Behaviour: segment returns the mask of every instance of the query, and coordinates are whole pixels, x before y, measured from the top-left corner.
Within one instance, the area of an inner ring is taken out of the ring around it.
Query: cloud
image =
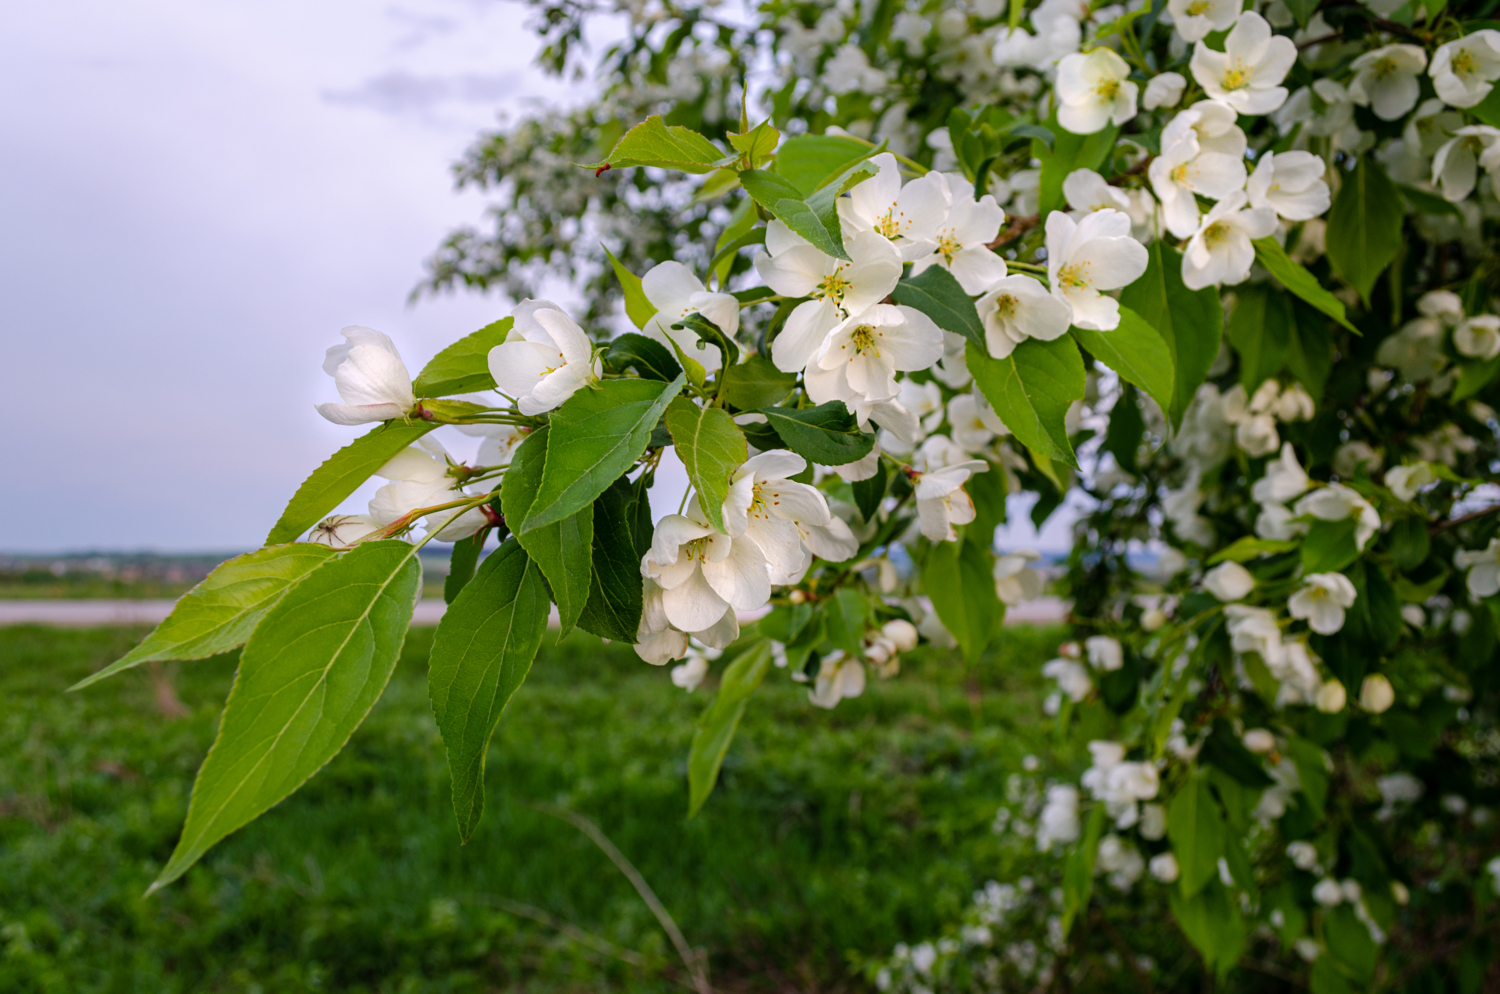
[[[524,73],[513,71],[494,74],[466,73],[451,75],[422,75],[403,70],[393,70],[369,78],[351,90],[324,90],[323,98],[332,103],[366,107],[390,115],[426,115],[445,103],[490,104],[514,95],[524,87]]]

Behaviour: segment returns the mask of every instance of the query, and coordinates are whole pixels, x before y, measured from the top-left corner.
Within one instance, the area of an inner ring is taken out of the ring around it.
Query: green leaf
[[[1358,330],[1347,319],[1344,304],[1330,292],[1323,288],[1314,275],[1304,267],[1292,260],[1273,235],[1252,241],[1258,262],[1285,288],[1350,331],[1359,334]]]
[[[755,245],[764,245],[766,228],[755,226],[758,216],[754,210],[754,201],[748,197],[741,200],[729,224],[721,234],[716,244],[715,253],[709,265],[709,272],[714,275],[721,290],[725,287],[736,257],[742,249]]]
[[[444,582],[444,601],[451,605],[459,594],[472,579],[479,562],[484,544],[488,536],[489,527],[482,528],[473,535],[455,542],[450,557],[450,570]]]
[[[746,157],[751,168],[756,168],[774,152],[780,139],[780,133],[772,125],[768,119],[746,133],[729,132],[726,136],[732,147]]]
[[[741,185],[754,200],[791,229],[827,255],[847,261],[849,257],[843,246],[842,231],[837,212],[831,205],[820,215],[809,203],[798,188],[781,176],[764,170],[745,170],[740,175]]]
[[[501,497],[505,517],[527,555],[536,562],[549,584],[553,601],[557,604],[561,629],[559,637],[568,633],[577,622],[589,598],[592,580],[593,507],[587,505],[564,519],[534,529],[518,530],[515,523],[527,521],[546,471],[545,464],[552,450],[549,437],[557,428],[544,427],[530,434],[514,451],[509,468],[502,478]]]
[[[1259,759],[1247,749],[1225,719],[1219,717],[1213,723],[1210,733],[1203,742],[1200,753],[1200,760],[1216,767],[1243,785],[1254,788],[1266,788],[1275,783],[1265,771]]]
[[[1004,609],[996,596],[992,555],[971,541],[945,542],[932,544],[922,567],[923,586],[940,619],[959,644],[966,660],[973,661],[988,646],[1003,620]]]
[[[526,677],[546,630],[549,598],[541,572],[513,537],[487,558],[474,579],[446,611],[435,634],[430,658],[429,700],[447,752],[452,781],[452,800],[462,842],[467,843],[479,821],[484,805],[483,781],[488,743],[507,705]]]
[[[1175,891],[1170,894],[1170,906],[1179,926],[1209,966],[1222,981],[1238,961],[1246,946],[1247,934],[1243,919],[1231,892],[1215,879],[1206,889],[1188,900]]]
[[[1107,822],[1105,804],[1094,804],[1081,838],[1067,857],[1063,871],[1063,886],[1064,904],[1061,918],[1062,934],[1066,937],[1076,916],[1087,908],[1092,894],[1095,867],[1099,845]]]
[[[1413,209],[1421,213],[1432,215],[1447,215],[1463,219],[1463,214],[1456,204],[1439,195],[1406,184],[1396,184],[1402,196]]]
[[[1452,399],[1456,401],[1465,400],[1480,393],[1492,383],[1500,373],[1500,355],[1495,358],[1464,363],[1461,368],[1460,380],[1453,390]]]
[[[421,420],[412,423],[393,421],[379,426],[338,451],[315,470],[297,490],[268,536],[265,545],[276,545],[294,541],[320,521],[396,455],[439,425]]]
[[[1120,467],[1133,475],[1139,472],[1137,458],[1140,445],[1144,435],[1145,425],[1136,390],[1127,384],[1114,406],[1110,409],[1108,426],[1101,450],[1111,453]]]
[[[703,136],[689,128],[666,125],[661,116],[656,115],[633,127],[623,136],[604,160],[585,166],[602,172],[605,168],[645,166],[676,170],[692,174],[702,174],[714,170],[725,156],[724,152]]]
[[[1500,94],[1493,88],[1488,95],[1474,107],[1469,108],[1469,113],[1483,123],[1491,126],[1500,127]],[[1482,29],[1477,26],[1469,25],[1468,30]],[[1488,28],[1493,26],[1487,24],[1482,26]]]
[[[1075,135],[1058,126],[1054,117],[1047,124],[1057,137],[1050,151],[1039,141],[1033,143],[1032,154],[1041,161],[1039,194],[1040,216],[1044,218],[1053,210],[1066,209],[1062,186],[1067,176],[1077,169],[1098,170],[1115,146],[1119,129],[1112,125],[1090,135]]]
[[[628,270],[606,246],[605,251],[615,275],[622,288],[627,316],[638,329],[644,329],[657,312],[657,308],[650,301],[645,294],[641,278]]]
[[[883,465],[877,467],[876,472],[866,480],[854,481],[851,485],[856,504],[863,519],[867,522],[872,521],[886,493],[888,485],[888,472]]]
[[[929,317],[943,330],[964,336],[982,349],[986,348],[984,328],[973,301],[951,274],[941,266],[931,266],[915,277],[904,278],[898,282],[890,296],[896,303],[914,308]]]
[[[1286,363],[1294,330],[1291,303],[1283,294],[1271,291],[1266,285],[1242,286],[1237,292],[1237,301],[1228,318],[1226,333],[1240,358],[1240,382],[1251,395],[1263,381],[1275,376]]]
[[[645,550],[635,545],[633,521],[637,498],[635,488],[627,477],[620,477],[593,504],[593,539],[591,585],[587,602],[577,625],[594,635],[627,643],[636,643],[643,607],[643,588],[640,570],[641,557]]]
[[[1323,921],[1323,934],[1330,954],[1352,972],[1356,980],[1361,986],[1369,984],[1373,978],[1379,951],[1370,934],[1369,929],[1357,916],[1352,906],[1346,903],[1334,907],[1325,914]]]
[[[1224,830],[1222,817],[1206,780],[1199,775],[1184,783],[1168,805],[1168,833],[1180,870],[1179,883],[1183,898],[1191,898],[1218,876],[1218,861],[1224,850]]]
[[[1401,249],[1404,208],[1399,192],[1378,166],[1367,157],[1361,157],[1355,169],[1346,174],[1328,215],[1326,243],[1326,254],[1335,271],[1358,292],[1368,307],[1370,292],[1376,280]]]
[[[1360,551],[1355,543],[1356,518],[1351,517],[1336,521],[1315,520],[1311,524],[1302,546],[1302,562],[1304,574],[1335,572],[1343,569],[1358,558]]]
[[[733,366],[737,363],[740,355],[739,348],[733,337],[727,334],[716,324],[695,311],[685,316],[681,321],[670,326],[674,329],[683,329],[692,331],[702,344],[695,347],[697,351],[702,351],[705,345],[717,348],[721,353],[721,367]]]
[[[1121,307],[1133,310],[1160,333],[1172,355],[1174,374],[1174,400],[1170,409],[1163,409],[1176,426],[1204,380],[1218,353],[1222,336],[1223,318],[1217,289],[1210,287],[1195,291],[1187,289],[1181,278],[1182,255],[1159,239],[1148,246],[1148,267],[1141,277],[1121,291]]]
[[[519,526],[507,513],[513,532],[520,534],[558,522],[587,507],[618,477],[625,474],[645,451],[651,435],[668,403],[681,391],[685,377],[680,376],[664,386],[652,380],[607,380],[578,392],[551,414],[546,462],[536,500]]]
[[[179,599],[169,616],[139,645],[115,662],[73,685],[70,690],[79,690],[110,676],[148,661],[202,659],[233,649],[246,641],[259,621],[293,585],[335,553],[330,547],[307,542],[272,546],[234,558],[215,568],[206,578]]]
[[[768,429],[789,449],[816,464],[827,466],[841,465],[859,460],[870,452],[874,443],[874,435],[862,433],[854,416],[842,401],[831,401],[812,408],[800,409],[781,407],[764,408],[759,412],[766,416]],[[757,448],[768,448],[757,443]]]
[[[726,410],[700,406],[680,395],[667,406],[665,419],[677,452],[698,495],[700,508],[712,527],[725,533],[722,505],[728,494],[731,475],[748,457],[746,438]]]
[[[1430,551],[1430,537],[1427,520],[1423,516],[1416,515],[1395,520],[1387,533],[1389,549],[1394,562],[1400,571],[1409,572],[1425,561]]]
[[[414,395],[420,398],[437,397],[494,389],[496,384],[490,372],[488,362],[489,352],[496,346],[504,342],[514,322],[510,316],[490,324],[450,345],[438,353],[422,370],[412,384]]]
[[[722,374],[718,396],[729,405],[739,410],[749,411],[777,404],[788,395],[797,382],[797,374],[781,372],[772,362],[760,355],[751,354],[741,363],[728,367]]]
[[[1327,379],[1331,371],[1334,349],[1327,316],[1298,298],[1291,302],[1295,320],[1287,356],[1287,368],[1304,385],[1315,402],[1321,404]]]
[[[755,642],[733,660],[725,670],[714,698],[697,722],[689,754],[688,773],[690,792],[689,819],[697,813],[714,788],[722,762],[743,715],[750,696],[760,684],[769,670],[771,662],[771,645],[761,639]]]
[[[1208,561],[1207,565],[1215,565],[1226,560],[1242,563],[1264,556],[1288,552],[1296,548],[1299,544],[1297,540],[1284,540],[1264,539],[1252,536],[1243,536],[1227,547],[1214,554]]]
[[[1030,338],[1021,344],[1005,359],[994,359],[982,348],[971,342],[966,345],[966,362],[974,380],[1001,420],[1022,445],[1050,459],[1060,461],[1074,468],[1078,465],[1067,435],[1065,420],[1069,405],[1084,396],[1086,376],[1082,358],[1073,340],[1065,336],[1050,342]]]
[[[862,640],[869,611],[869,603],[859,592],[848,588],[840,588],[832,598],[825,602],[826,636],[828,640],[851,656],[859,656],[862,651]]]
[[[1336,965],[1333,957],[1321,956],[1313,963],[1309,977],[1309,988],[1312,994],[1353,994],[1353,990]]]
[[[1324,751],[1309,740],[1298,737],[1287,737],[1286,750],[1297,771],[1303,792],[1312,806],[1317,817],[1321,819],[1325,815],[1330,776]]]
[[[803,135],[787,139],[776,153],[774,171],[789,182],[805,198],[830,182],[850,167],[862,161],[875,152],[877,147],[848,138],[832,135]]]
[[[183,832],[171,857],[147,894],[173,882],[216,843],[295,791],[343,747],[385,688],[401,650],[422,581],[416,547],[403,541],[369,541],[314,568],[266,614],[245,645],[215,741],[197,775]]]
[[[1145,391],[1166,411],[1174,398],[1174,368],[1172,354],[1161,334],[1150,324],[1129,308],[1120,307],[1120,325],[1114,331],[1102,332],[1074,327],[1071,331],[1076,340],[1098,360],[1116,372],[1121,378]]]
[[[1306,28],[1318,5],[1318,0],[1286,0],[1287,6],[1301,28]]]
[[[668,347],[644,335],[633,333],[625,333],[611,340],[604,358],[606,366],[617,373],[632,368],[643,378],[665,382],[670,382],[682,374],[682,368]]]

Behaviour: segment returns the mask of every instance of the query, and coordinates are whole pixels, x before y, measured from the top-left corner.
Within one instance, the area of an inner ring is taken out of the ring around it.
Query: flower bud
[[[918,642],[919,634],[917,628],[911,623],[903,619],[894,619],[884,624],[881,630],[883,635],[894,643],[898,651],[909,651],[915,648]]]
[[[1179,865],[1174,854],[1170,852],[1165,852],[1152,857],[1149,863],[1149,871],[1154,878],[1164,883],[1170,884],[1177,880],[1180,872]]]
[[[1331,714],[1337,713],[1343,710],[1347,702],[1347,693],[1341,682],[1335,679],[1325,682],[1316,693],[1314,703],[1320,712]]]
[[[1260,754],[1270,753],[1275,747],[1275,737],[1268,729],[1258,728],[1245,731],[1242,740],[1244,745],[1250,752]]]
[[[1374,674],[1365,678],[1362,684],[1359,697],[1360,706],[1366,711],[1375,714],[1382,713],[1391,707],[1395,699],[1394,691],[1388,679],[1381,674]]]

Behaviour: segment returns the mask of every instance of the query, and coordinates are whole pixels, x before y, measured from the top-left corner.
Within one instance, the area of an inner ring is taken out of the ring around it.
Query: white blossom
[[[1186,80],[1181,74],[1174,72],[1164,72],[1152,77],[1148,82],[1146,89],[1141,99],[1141,105],[1146,111],[1175,106],[1181,98],[1186,86]]]
[[[1041,558],[1039,553],[1028,549],[997,556],[993,570],[997,597],[1004,605],[1014,605],[1037,598],[1043,593],[1043,579],[1029,564]]]
[[[1077,789],[1070,785],[1055,785],[1047,789],[1046,800],[1037,821],[1036,840],[1039,851],[1048,851],[1056,844],[1070,844],[1079,838],[1081,829],[1078,810],[1079,798]]]
[[[915,260],[911,275],[917,275],[934,265],[948,269],[967,294],[980,294],[1007,274],[1005,260],[987,246],[997,237],[1005,216],[992,195],[985,194],[976,200],[973,185],[960,176],[938,174],[944,183],[951,203],[947,216],[937,227],[935,234],[935,251]]]
[[[1166,884],[1174,883],[1178,878],[1180,871],[1176,857],[1172,852],[1168,851],[1153,856],[1149,862],[1149,871],[1154,879]]]
[[[1296,46],[1290,38],[1274,35],[1264,18],[1253,11],[1246,11],[1224,39],[1224,52],[1215,52],[1199,40],[1195,45],[1190,67],[1194,77],[1210,96],[1229,105],[1241,114],[1260,115],[1276,110],[1287,99],[1287,90],[1280,85],[1297,58]]]
[[[1130,212],[1131,201],[1126,192],[1118,187],[1110,185],[1100,174],[1090,169],[1075,169],[1065,177],[1062,188],[1065,200],[1073,211],[1075,220],[1088,213],[1103,209],[1115,209]]]
[[[555,304],[544,300],[524,300],[513,313],[514,323],[505,342],[491,349],[488,358],[489,369],[501,393],[514,399],[521,414],[534,415],[556,409],[579,389],[597,380],[602,372],[601,362],[593,357],[592,343],[578,325]]]
[[[1084,647],[1089,663],[1093,668],[1102,672],[1111,672],[1121,669],[1124,664],[1123,648],[1117,639],[1107,636],[1091,636],[1084,641]]]
[[[673,514],[664,516],[656,525],[650,550],[642,557],[641,572],[661,586],[663,612],[673,627],[689,633],[713,627],[729,611],[758,609],[770,598],[770,582],[767,561],[759,546],[747,535],[731,536],[720,534],[706,524],[683,515]]]
[[[1432,167],[1432,181],[1447,200],[1455,202],[1463,201],[1473,190],[1477,181],[1477,170],[1480,165],[1493,174],[1500,168],[1500,130],[1487,125],[1472,125],[1455,129],[1453,137],[1441,146],[1434,155]]]
[[[1247,192],[1251,208],[1272,208],[1280,217],[1290,220],[1308,220],[1324,213],[1331,204],[1331,193],[1323,176],[1327,166],[1322,159],[1307,152],[1295,151],[1276,153],[1266,151],[1248,181]]]
[[[409,374],[393,342],[381,332],[358,326],[348,326],[341,331],[347,343],[328,348],[323,365],[324,371],[334,378],[336,388],[343,402],[318,404],[317,411],[330,422],[342,425],[355,425],[389,420],[406,416],[416,403]]]
[[[1293,618],[1306,620],[1313,631],[1323,635],[1332,635],[1342,629],[1345,619],[1346,609],[1353,605],[1357,593],[1351,581],[1341,573],[1315,573],[1304,577],[1304,586],[1292,595],[1288,602],[1288,612]]]
[[[857,550],[857,542],[843,521],[832,515],[822,492],[807,484],[789,480],[807,467],[804,457],[779,448],[758,454],[745,461],[731,476],[729,492],[722,505],[722,517],[729,537],[745,536],[756,544],[768,565],[771,585],[797,582],[811,563],[809,551],[834,563],[846,560]]]
[[[1460,550],[1455,554],[1454,561],[1457,568],[1467,570],[1466,583],[1471,596],[1477,599],[1487,598],[1500,591],[1500,538],[1492,538],[1484,550]]]
[[[1317,710],[1323,713],[1334,714],[1343,710],[1347,702],[1347,693],[1342,683],[1335,679],[1323,683],[1316,692],[1314,698],[1314,703]]]
[[[888,84],[888,79],[883,71],[870,65],[865,52],[857,44],[845,44],[840,46],[824,65],[822,81],[831,92],[838,94],[856,92],[869,93],[882,91]]]
[[[1065,56],[1058,65],[1055,91],[1058,103],[1057,114],[1058,123],[1069,132],[1076,134],[1092,134],[1112,123],[1117,126],[1123,125],[1135,116],[1137,109],[1138,85],[1129,80],[1129,66],[1118,54],[1107,48],[1099,47],[1085,53],[1076,53]]]
[[[1453,341],[1455,349],[1461,354],[1469,357],[1487,361],[1500,354],[1500,317],[1493,315],[1481,315],[1464,320],[1453,332]]]
[[[695,332],[685,329],[672,330],[672,325],[680,322],[691,313],[697,312],[732,338],[739,329],[739,301],[729,293],[708,293],[704,284],[687,266],[675,261],[666,261],[655,266],[642,276],[642,290],[657,312],[646,324],[643,333],[664,345],[674,342],[685,353],[703,365],[710,374],[719,368],[721,361],[720,351],[702,343]]]
[[[1384,483],[1399,500],[1412,501],[1421,488],[1436,481],[1437,477],[1428,462],[1418,462],[1413,464],[1393,467],[1385,472]]]
[[[1252,240],[1268,236],[1276,230],[1276,213],[1269,207],[1247,208],[1248,197],[1244,192],[1236,190],[1219,201],[1204,217],[1186,247],[1183,258],[1182,275],[1184,284],[1192,290],[1224,284],[1238,284],[1248,278],[1255,256]]]
[[[1255,579],[1243,566],[1236,562],[1226,561],[1208,571],[1203,578],[1203,587],[1221,601],[1226,602],[1238,601],[1248,595],[1255,585]]]
[[[899,168],[892,153],[882,153],[868,160],[879,168],[876,175],[857,184],[850,189],[848,196],[836,200],[839,214],[845,232],[876,231],[893,242],[905,261],[914,261],[936,250],[938,228],[947,217],[951,203],[949,189],[942,175],[933,171],[902,186]]]
[[[1053,295],[1035,278],[1023,274],[1001,278],[975,303],[985,328],[987,349],[993,358],[1004,358],[1029,337],[1051,342],[1066,333],[1072,318],[1072,309],[1066,301]]]
[[[929,368],[943,355],[944,341],[941,330],[924,312],[903,305],[877,304],[851,315],[832,329],[808,364],[805,381],[808,394],[817,404],[837,400],[877,403],[894,400],[900,392],[895,373]]]
[[[1379,516],[1370,503],[1355,491],[1342,484],[1332,483],[1302,497],[1293,508],[1296,516],[1309,515],[1327,521],[1337,521],[1352,517],[1356,519],[1355,539],[1359,549],[1363,550],[1373,536],[1379,531],[1381,523]]]
[[[1276,742],[1274,734],[1264,727],[1246,730],[1242,737],[1242,743],[1248,751],[1257,754],[1269,754],[1275,750]]]
[[[1490,29],[1484,29],[1439,46],[1434,52],[1428,70],[1438,97],[1450,106],[1464,108],[1474,107],[1487,97],[1496,79],[1500,79],[1500,32]]]
[[[902,274],[902,257],[892,242],[874,230],[858,232],[844,241],[852,262],[832,258],[790,232],[780,221],[773,221],[767,226],[766,252],[757,257],[755,265],[763,281],[777,293],[790,297],[812,297],[793,310],[771,348],[773,362],[784,372],[800,372],[814,357],[831,332],[850,315],[863,313],[890,293]]]
[[[1318,854],[1315,846],[1310,842],[1299,840],[1289,844],[1286,851],[1287,855],[1298,869],[1305,871],[1311,871],[1317,866]]]
[[[914,475],[914,485],[919,526],[922,534],[932,541],[957,541],[955,526],[971,523],[976,515],[972,500],[962,486],[973,473],[989,470],[989,464],[981,460],[968,460],[956,464]]]
[[[1418,76],[1427,66],[1426,53],[1420,46],[1405,43],[1387,45],[1360,55],[1350,66],[1355,75],[1348,88],[1351,100],[1357,104],[1371,107],[1376,116],[1387,121],[1398,120],[1415,107],[1420,95]]]
[[[1396,333],[1385,338],[1376,349],[1376,361],[1382,365],[1397,369],[1405,380],[1416,382],[1432,379],[1442,371],[1448,361],[1443,351],[1445,330],[1440,320],[1424,316],[1408,321]]]
[[[1078,661],[1063,657],[1058,657],[1043,665],[1041,672],[1043,676],[1056,681],[1060,691],[1075,703],[1081,702],[1092,692],[1093,682],[1086,667]]]
[[[967,453],[981,452],[997,436],[1009,435],[1008,430],[990,405],[981,394],[970,392],[956,395],[948,404],[948,417],[954,442]]]
[[[1195,195],[1218,200],[1244,187],[1248,176],[1242,159],[1224,153],[1202,151],[1195,131],[1190,126],[1182,125],[1179,136],[1163,147],[1163,152],[1151,162],[1148,172],[1153,189],[1162,205],[1162,216],[1168,230],[1178,237],[1188,237],[1198,229],[1200,214]],[[1179,114],[1178,118],[1197,117],[1200,111],[1190,109]]]
[[[1230,28],[1240,16],[1242,6],[1234,0],[1169,0],[1168,5],[1176,32],[1187,43],[1197,42],[1213,32]]]
[[[1105,208],[1075,222],[1062,212],[1053,211],[1046,220],[1046,239],[1048,274],[1053,296],[1072,307],[1072,323],[1081,328],[1104,331],[1114,330],[1119,324],[1119,305],[1114,299],[1104,296],[1101,291],[1127,286],[1145,272],[1149,257],[1144,246],[1130,236],[1130,218],[1122,212]]]
[[[1283,443],[1279,457],[1267,463],[1264,476],[1252,486],[1252,498],[1258,503],[1263,504],[1267,502],[1284,503],[1306,492],[1310,485],[1310,479],[1298,462],[1292,443]]]
[[[861,696],[865,687],[866,679],[863,666],[857,658],[847,655],[841,650],[835,650],[820,659],[820,668],[813,688],[809,690],[809,700],[815,706],[827,709],[835,707],[841,699]]]

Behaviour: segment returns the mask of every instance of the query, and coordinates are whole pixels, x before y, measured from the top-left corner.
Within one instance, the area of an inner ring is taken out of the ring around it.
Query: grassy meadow
[[[864,990],[853,963],[935,935],[960,914],[974,888],[1007,870],[990,825],[1010,775],[1028,752],[1046,757],[1039,669],[1061,638],[1059,629],[1007,628],[1001,643],[971,668],[952,654],[921,650],[904,660],[904,674],[827,713],[808,706],[805,688],[774,672],[751,703],[714,795],[696,819],[686,820],[686,758],[694,721],[712,686],[687,695],[630,651],[578,633],[542,653],[498,730],[488,756],[486,811],[473,841],[460,847],[450,806],[446,759],[426,699],[426,660],[433,630],[414,629],[389,689],[343,753],[291,798],[211,851],[184,879],[150,900],[141,895],[172,849],[235,666],[234,656],[137,670],[73,695],[64,688],[126,651],[144,633],[125,629],[58,630],[0,628],[0,992],[348,991],[681,991],[686,976],[664,933],[626,879],[585,835],[536,806],[563,805],[591,818],[646,878],[692,944],[706,951],[714,986],[721,990]]]

